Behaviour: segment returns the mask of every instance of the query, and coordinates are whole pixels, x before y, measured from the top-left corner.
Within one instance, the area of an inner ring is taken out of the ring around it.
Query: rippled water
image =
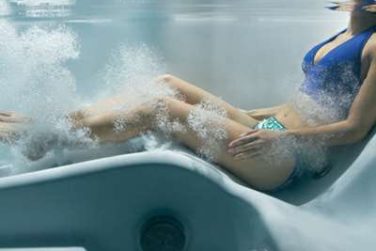
[[[81,106],[107,94],[122,91],[126,98],[139,100],[139,94],[145,98],[155,95],[160,90],[148,89],[146,84],[152,76],[166,72],[170,72],[195,83],[243,109],[275,105],[287,100],[302,80],[301,61],[306,50],[346,25],[346,14],[331,12],[325,9],[327,1],[311,0],[228,0],[224,1],[120,0],[0,0],[0,109],[13,109],[33,116],[43,125],[39,129],[53,129],[63,135],[67,132],[65,125],[58,123],[61,114]],[[372,140],[360,157],[326,194],[302,207],[295,207],[256,193],[248,198],[263,220],[280,250],[296,251],[307,250],[373,250],[376,244],[373,237],[375,229],[374,170],[374,156],[375,140]],[[19,148],[0,145],[1,156],[0,165],[0,175],[8,175],[9,170],[30,171],[34,168],[19,153]],[[203,117],[200,109],[189,123],[198,128]],[[38,163],[46,167],[66,163],[58,158],[55,162]],[[222,130],[216,130],[211,134],[205,132],[201,134],[222,138]],[[155,148],[157,144],[149,138],[146,148]],[[127,127],[120,120],[115,129],[122,130]],[[213,117],[223,116],[222,111],[210,108],[216,112]],[[61,156],[62,149],[56,149],[56,156]],[[96,151],[94,157],[102,156],[103,152]],[[77,154],[78,161],[86,158]],[[75,133],[75,138],[86,137]],[[259,250],[270,250],[265,246]]]
[[[324,9],[325,3],[316,1],[288,1],[251,1],[192,1],[124,1],[120,0],[106,1],[50,0],[4,0],[0,1],[2,56],[3,72],[1,85],[4,91],[1,103],[2,109],[11,109],[26,113],[33,117],[42,115],[50,121],[57,121],[57,115],[75,108],[82,104],[93,101],[95,97],[103,96],[124,82],[134,82],[135,76],[149,76],[170,72],[195,83],[221,97],[233,104],[245,108],[273,105],[286,100],[290,95],[286,90],[292,92],[301,79],[300,61],[304,52],[316,38],[325,34],[319,27],[332,31],[334,27],[343,25],[343,16],[334,14]],[[146,47],[159,58],[154,60],[152,54],[138,56],[129,52],[140,46]]]
[[[110,1],[76,0],[0,0],[0,60],[1,70],[0,85],[3,90],[0,103],[2,109],[10,109],[25,113],[55,127],[60,115],[113,92],[125,82],[134,83],[135,90],[140,89],[146,78],[166,72],[174,74],[212,92],[234,105],[246,109],[280,104],[288,99],[302,79],[300,65],[302,57],[307,49],[346,24],[344,14],[330,12],[323,7],[328,3],[320,1],[188,1],[114,0]],[[148,48],[141,53],[136,53],[141,47]],[[132,92],[128,91],[129,98]]]
[[[250,16],[286,16],[290,17],[309,13],[313,15],[321,14],[325,15],[323,7],[327,2],[310,0],[304,1],[276,1],[272,0],[266,1],[261,1],[255,0],[251,2],[246,0],[222,1],[177,1],[161,0],[157,1],[153,0],[116,0],[102,1],[94,0],[95,1],[86,0],[9,0],[10,3],[18,8],[10,14],[22,18],[80,18],[85,19],[106,17],[112,20],[122,17],[123,21],[127,19],[129,14],[133,14],[135,18],[149,18],[153,16],[168,16],[173,13],[183,13],[194,16],[207,14],[217,15],[222,13],[233,14],[237,17]]]

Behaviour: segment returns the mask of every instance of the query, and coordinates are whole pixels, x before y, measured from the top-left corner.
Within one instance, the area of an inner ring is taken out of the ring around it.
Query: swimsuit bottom
[[[303,175],[303,168],[301,159],[297,153],[295,153],[296,163],[294,168],[292,172],[286,180],[286,181],[282,183],[282,184],[270,191],[268,192],[275,192],[283,189],[287,187],[294,182]],[[261,121],[256,125],[252,128],[255,129],[259,129],[277,131],[283,131],[288,129],[282,124],[273,116],[271,116]]]

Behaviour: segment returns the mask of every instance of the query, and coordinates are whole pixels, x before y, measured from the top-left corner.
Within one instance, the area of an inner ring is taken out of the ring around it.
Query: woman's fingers
[[[250,136],[245,136],[234,141],[230,143],[228,147],[231,149],[231,148],[235,148],[243,145],[253,141],[257,140],[257,136],[249,135]]]
[[[248,143],[247,143],[243,145],[233,148],[230,149],[229,152],[235,155],[236,154],[237,154],[249,151],[253,151],[261,147],[265,142],[264,140],[259,139],[252,142]]]
[[[240,137],[243,137],[251,134],[258,131],[257,129],[252,129],[244,133],[240,134]]]
[[[256,139],[255,135],[253,134],[257,132],[257,130],[253,130],[251,131],[246,133],[246,136],[242,136],[236,139],[229,143],[228,147],[230,147],[230,148],[245,144]]]

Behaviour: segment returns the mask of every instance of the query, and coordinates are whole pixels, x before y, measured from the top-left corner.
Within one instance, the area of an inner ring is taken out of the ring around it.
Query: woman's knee
[[[173,84],[177,78],[174,76],[170,74],[165,74],[161,75],[157,77],[155,82],[160,83],[162,83]]]
[[[173,89],[177,91],[179,95],[185,95],[185,94],[190,87],[187,84],[187,83],[175,76],[168,74],[163,74],[165,75],[158,76],[156,79],[155,83],[159,84],[163,84],[168,86]]]
[[[145,116],[150,118],[154,116],[158,113],[162,111],[167,111],[177,102],[179,102],[177,100],[171,97],[165,96],[161,96],[163,97],[158,97],[151,100],[145,103],[144,102],[143,109],[139,110],[141,111],[139,112]]]

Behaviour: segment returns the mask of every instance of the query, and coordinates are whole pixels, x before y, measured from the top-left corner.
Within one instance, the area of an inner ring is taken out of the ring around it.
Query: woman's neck
[[[376,18],[375,14],[355,12],[351,14],[350,21],[348,27],[347,32],[353,35],[363,31],[368,28],[376,25]]]

